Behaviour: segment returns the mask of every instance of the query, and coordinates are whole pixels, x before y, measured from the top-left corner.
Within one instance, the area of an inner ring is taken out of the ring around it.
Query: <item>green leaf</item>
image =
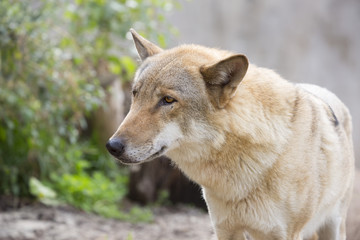
[[[164,34],[159,34],[158,37],[158,44],[161,46],[159,47],[165,48],[166,44],[166,38]]]
[[[133,76],[135,73],[137,66],[136,62],[131,57],[127,56],[124,56],[119,59],[121,66],[123,66],[125,69],[128,75]]]
[[[57,195],[55,191],[41,183],[39,180],[33,177],[31,177],[29,181],[30,191],[30,193],[38,199],[45,204],[52,205],[56,205],[60,203],[56,200]]]
[[[109,64],[109,68],[112,73],[118,75],[122,74],[121,73],[121,68],[122,70],[120,63],[110,62]]]

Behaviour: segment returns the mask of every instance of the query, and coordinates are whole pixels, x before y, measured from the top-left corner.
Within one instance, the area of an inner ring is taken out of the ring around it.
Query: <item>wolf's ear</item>
[[[206,83],[208,89],[210,93],[213,98],[212,101],[220,108],[224,108],[228,102],[234,95],[236,91],[238,85],[242,80],[245,75],[249,65],[248,60],[245,55],[234,55],[230,57],[211,65],[206,65],[201,67],[200,71]]]
[[[142,61],[143,61],[148,57],[156,54],[164,50],[161,49],[161,48],[154,44],[149,41],[138,34],[134,29],[130,29],[131,34],[132,34],[135,46]]]

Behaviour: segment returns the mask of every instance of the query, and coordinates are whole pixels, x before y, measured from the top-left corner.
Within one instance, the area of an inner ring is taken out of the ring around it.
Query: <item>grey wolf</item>
[[[152,160],[160,155],[167,155],[191,179],[201,185],[215,232],[219,240],[255,239],[293,240],[308,239],[316,233],[321,240],[331,240],[346,239],[345,220],[352,193],[354,173],[354,159],[351,133],[352,129],[351,117],[347,108],[334,94],[318,86],[290,83],[271,70],[251,65],[245,55],[194,45],[183,45],[167,50],[162,49],[131,30],[135,44],[142,62],[135,75],[132,91],[131,110],[107,144],[108,151],[123,164],[137,164]]]

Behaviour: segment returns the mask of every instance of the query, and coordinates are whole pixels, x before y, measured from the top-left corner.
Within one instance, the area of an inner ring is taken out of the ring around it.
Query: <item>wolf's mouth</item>
[[[116,159],[120,161],[122,163],[128,165],[136,165],[144,162],[148,162],[151,161],[156,158],[161,156],[165,151],[167,148],[166,146],[162,146],[160,150],[156,152],[147,158],[143,160],[139,161],[134,160],[130,158],[122,156],[120,157],[116,157]]]
[[[168,147],[165,146],[161,147],[161,149],[155,153],[151,155],[148,159],[149,160],[151,160],[162,155],[165,151],[167,148]]]

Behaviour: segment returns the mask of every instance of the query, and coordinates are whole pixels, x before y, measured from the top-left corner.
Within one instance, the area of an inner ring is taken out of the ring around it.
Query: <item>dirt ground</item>
[[[213,233],[208,214],[198,209],[183,206],[173,207],[162,207],[154,209],[155,220],[151,223],[143,223],[133,224],[115,220],[103,218],[95,215],[82,212],[69,207],[48,207],[38,204],[32,204],[18,208],[6,209],[0,205],[0,240],[82,240],[187,240],[191,239],[202,240],[208,240],[212,239]],[[347,240],[360,240],[360,171],[357,171],[355,181],[354,193],[351,205],[348,212],[347,227]],[[0,202],[5,202],[0,199]]]
[[[46,240],[50,239],[63,240],[113,240],[175,240],[196,239],[210,240],[213,233],[208,215],[200,210],[188,207],[158,208],[154,210],[155,218],[154,223],[143,223],[133,224],[115,220],[103,218],[95,215],[82,212],[69,208],[56,208],[48,207],[37,204],[33,206],[26,206],[21,208],[0,213],[0,240]]]

